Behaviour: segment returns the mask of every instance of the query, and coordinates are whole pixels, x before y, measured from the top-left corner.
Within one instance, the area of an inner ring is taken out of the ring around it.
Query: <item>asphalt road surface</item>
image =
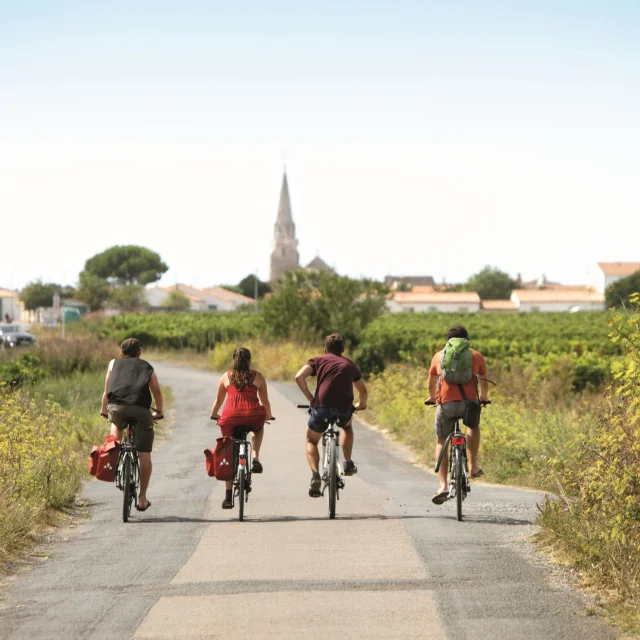
[[[303,399],[295,387],[284,384],[269,385],[276,422],[267,425],[262,455],[265,473],[255,476],[244,523],[237,522],[237,511],[220,510],[225,485],[205,476],[203,449],[212,448],[219,430],[208,418],[217,380],[215,374],[158,363],[159,379],[174,388],[174,426],[169,436],[154,453],[154,469],[149,495],[153,506],[126,525],[121,522],[121,493],[112,485],[93,480],[82,493],[91,506],[91,517],[53,547],[50,558],[13,579],[0,594],[0,638],[49,638],[305,638],[460,638],[481,639],[548,638],[577,639],[615,638],[616,634],[599,617],[586,615],[586,602],[557,576],[528,543],[540,493],[476,484],[464,505],[465,522],[456,522],[454,503],[436,507],[430,501],[436,484],[434,475],[409,463],[404,453],[373,430],[357,425],[354,457],[360,473],[346,480],[334,522],[327,518],[326,499],[308,497],[309,472],[304,455],[305,415],[294,406]]]

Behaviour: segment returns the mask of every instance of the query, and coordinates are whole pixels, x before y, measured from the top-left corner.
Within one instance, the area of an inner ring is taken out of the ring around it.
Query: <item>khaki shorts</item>
[[[135,405],[127,405],[109,404],[107,408],[108,418],[117,428],[122,429],[128,420],[134,420],[133,431],[133,437],[135,446],[138,452],[151,453],[154,439],[153,420],[150,409]]]
[[[456,420],[462,420],[465,407],[463,401],[452,401],[437,406],[435,420],[435,432],[438,439],[446,439],[454,430]],[[461,422],[460,429],[465,434],[466,428]]]

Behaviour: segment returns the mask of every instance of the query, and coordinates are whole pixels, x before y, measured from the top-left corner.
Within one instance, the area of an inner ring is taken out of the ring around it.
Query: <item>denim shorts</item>
[[[318,408],[311,408],[308,423],[308,427],[315,432],[320,433],[324,433],[327,429],[329,425],[329,420],[337,419],[336,423],[339,427],[343,428],[350,425],[353,409],[347,410],[323,407]]]

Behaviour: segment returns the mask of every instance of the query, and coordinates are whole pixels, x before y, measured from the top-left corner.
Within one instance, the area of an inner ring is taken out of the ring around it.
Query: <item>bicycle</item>
[[[133,438],[133,430],[137,422],[136,418],[131,418],[124,421],[123,426],[124,433],[120,446],[117,470],[114,480],[117,488],[123,491],[123,505],[122,518],[124,523],[127,523],[131,513],[131,507],[132,501],[138,508],[138,490],[140,483],[140,475],[138,453]],[[163,418],[154,416],[153,421],[156,422]],[[155,412],[155,408],[150,410]]]
[[[233,471],[232,494],[232,507],[235,507],[235,498],[237,497],[239,501],[239,507],[238,518],[241,523],[244,519],[244,511],[245,505],[248,501],[248,495],[251,491],[252,469],[251,471],[252,449],[251,441],[247,439],[247,435],[252,431],[252,427],[242,426],[234,427],[233,436]],[[270,421],[265,421],[265,425],[276,418],[271,416]],[[213,418],[217,423],[217,419]]]
[[[339,464],[339,442],[340,438],[338,422],[338,417],[327,420],[328,428],[322,435],[320,459],[321,464],[322,496],[327,490],[328,507],[329,519],[335,519],[336,511],[336,503],[339,499],[339,492],[345,488],[345,483],[341,466]],[[301,404],[296,408],[310,410],[310,406]],[[354,407],[352,407],[352,414],[358,410]]]
[[[444,454],[451,443],[451,450],[449,458],[449,499],[456,498],[457,521],[462,521],[462,504],[471,490],[469,479],[466,448],[466,435],[461,432],[460,427],[461,418],[455,420],[454,428],[453,432],[449,435],[441,449],[434,471],[437,474],[440,468]],[[425,400],[424,404],[428,406],[436,406],[436,403]],[[491,403],[490,400],[480,402],[483,407]]]

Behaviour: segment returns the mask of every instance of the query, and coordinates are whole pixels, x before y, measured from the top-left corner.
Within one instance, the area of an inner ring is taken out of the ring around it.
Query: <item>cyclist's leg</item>
[[[308,427],[307,431],[306,454],[307,460],[312,473],[319,473],[319,457],[318,444],[320,441],[323,432],[317,432]]]
[[[458,407],[451,406],[463,403],[445,403],[437,406],[435,420],[435,432],[436,436],[435,459],[437,460],[444,445],[448,437],[454,429],[458,411]],[[438,493],[442,493],[448,491],[449,462],[448,451],[445,451],[443,455],[438,473],[439,485]]]
[[[264,427],[260,427],[260,429],[253,431],[251,436],[252,454],[254,460],[259,460],[259,454],[264,435]]]
[[[343,451],[344,461],[346,463],[351,461],[352,454],[354,441],[354,434],[351,422],[349,424],[341,429],[340,442]]]
[[[134,433],[134,441],[138,454],[140,473],[140,478],[139,501],[138,507],[143,511],[148,507],[147,492],[152,472],[152,464],[151,455],[154,438],[153,421],[150,411],[141,407],[136,407],[132,414],[136,419],[136,423],[133,429]]]
[[[474,476],[479,473],[480,469],[478,462],[478,455],[480,443],[480,426],[473,428],[467,427],[466,433],[467,437],[467,452],[470,468],[470,475]]]
[[[118,441],[122,441],[123,431],[122,426],[124,418],[122,414],[121,407],[118,405],[108,404],[107,411],[108,419],[111,424],[111,428],[110,432]]]

